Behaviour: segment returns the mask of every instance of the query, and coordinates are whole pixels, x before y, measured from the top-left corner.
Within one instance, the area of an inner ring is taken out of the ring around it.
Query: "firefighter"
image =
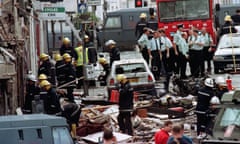
[[[106,59],[102,57],[103,58],[99,58],[99,65],[100,63],[103,68],[104,74],[99,76],[98,80],[103,83],[102,84],[102,85],[106,85],[107,83],[107,78],[110,72],[110,68],[109,64]]]
[[[146,13],[141,13],[139,17],[141,19],[137,22],[135,30],[135,35],[137,38],[138,40],[140,37],[143,33],[144,26],[145,27],[147,27],[147,22],[146,17],[147,17]]]
[[[196,110],[195,112],[197,116],[197,132],[198,138],[203,138],[206,131],[207,126],[209,121],[208,122],[207,112],[209,111],[210,103],[211,98],[214,96],[214,89],[213,91],[214,84],[214,80],[211,78],[206,78],[204,82],[204,87],[202,88],[198,91],[197,102]]]
[[[44,111],[48,114],[55,114],[59,112],[60,110],[59,100],[57,99],[59,99],[57,93],[56,94],[56,89],[52,87],[51,83],[46,80],[43,80],[40,84],[40,86],[43,92],[47,92],[46,93],[45,95],[40,95],[40,98],[43,100],[44,104]]]
[[[154,14],[154,9],[153,8],[149,8],[149,11],[150,17],[147,22],[147,27],[155,31],[158,29],[158,22]]]
[[[63,57],[65,64],[64,71],[66,83],[69,83],[67,87],[67,98],[70,100],[68,101],[74,102],[73,90],[75,87],[76,72],[73,65],[72,64],[72,57],[67,53],[66,52],[63,56]]]
[[[26,89],[26,93],[24,107],[23,106],[24,112],[28,113],[32,113],[32,101],[33,101],[35,96],[38,95],[39,95],[40,90],[38,86],[36,84],[37,80],[35,75],[31,74],[30,73],[27,77]]]
[[[83,84],[83,64],[84,66],[83,59],[83,45],[82,47],[81,43],[79,43],[78,47],[75,48],[76,55],[75,60],[76,73],[76,77],[80,79],[78,80],[77,84],[77,88],[81,88],[81,87]],[[86,58],[85,61],[87,65],[89,63],[88,58],[88,54],[87,56],[88,50],[88,48],[85,49],[86,53],[86,56],[85,54]]]
[[[230,15],[226,15],[224,19],[225,23],[223,25],[220,30],[220,36],[224,35],[225,34],[232,33],[236,33],[237,31],[234,27],[232,20]]]
[[[56,64],[55,65],[56,72],[56,76],[58,84],[58,86],[60,86],[65,83],[65,79],[64,75],[65,77],[64,70],[65,64],[61,55],[60,54],[56,54],[55,57]]]
[[[149,43],[149,41],[148,37],[150,33],[150,29],[146,27],[143,29],[143,34],[141,36],[138,40],[138,45],[140,46],[140,50],[142,54],[143,57],[148,64],[149,62],[149,57],[147,48]]]
[[[131,113],[133,110],[133,89],[130,84],[130,83],[127,79],[125,75],[121,74],[120,74],[118,75],[117,76],[117,80],[120,85],[119,88],[119,111],[118,120],[118,124],[120,128],[121,132],[126,133],[129,135],[133,135],[133,132],[131,118]]]
[[[159,80],[160,76],[161,66],[161,54],[160,47],[159,36],[158,31],[154,31],[154,36],[150,41],[148,47],[148,53],[151,60],[151,68],[154,76],[156,80]]]
[[[60,49],[60,53],[63,57],[63,54],[67,53],[72,57],[76,56],[75,55],[75,52],[72,46],[71,47],[71,42],[69,38],[68,37],[64,37],[66,38],[63,38],[62,45]]]
[[[119,60],[120,60],[120,52],[119,48],[116,47],[116,42],[113,40],[109,40],[104,44],[109,48],[110,52],[110,67],[111,67],[113,62]]]
[[[79,120],[81,112],[81,106],[75,103],[73,103],[69,101],[65,98],[60,98],[60,102],[61,112],[57,115],[60,115],[66,118],[67,122],[68,123],[70,128],[72,127],[72,124],[76,124],[77,128],[79,124]]]
[[[88,35],[85,35],[84,38],[84,44],[86,49],[87,47],[88,51],[86,52],[88,56],[88,62],[89,64],[93,64],[96,65],[97,59],[97,53],[96,48],[93,47],[93,44],[90,40]]]
[[[39,67],[38,71],[38,75],[43,74],[45,74],[46,75],[49,82],[54,86],[56,85],[55,74],[55,67],[51,61],[50,60],[49,55],[48,55],[44,53],[42,53],[39,58],[40,58],[41,64]]]

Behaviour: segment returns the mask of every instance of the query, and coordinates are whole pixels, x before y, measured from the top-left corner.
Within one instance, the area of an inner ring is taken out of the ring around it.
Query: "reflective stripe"
[[[205,96],[210,96],[210,94],[200,91],[198,93]]]

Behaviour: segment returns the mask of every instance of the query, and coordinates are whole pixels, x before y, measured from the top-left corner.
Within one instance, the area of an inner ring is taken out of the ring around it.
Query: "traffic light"
[[[142,0],[135,0],[135,7],[142,7],[143,5],[143,4]]]

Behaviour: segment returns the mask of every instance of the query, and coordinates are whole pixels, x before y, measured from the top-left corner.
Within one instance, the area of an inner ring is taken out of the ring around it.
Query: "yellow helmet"
[[[38,78],[40,80],[47,80],[47,76],[44,74],[40,74]]]
[[[146,18],[147,17],[146,13],[141,13],[139,17],[142,18]]]
[[[60,54],[56,54],[54,58],[56,62],[57,61],[61,61],[62,60],[62,56]]]
[[[104,58],[99,58],[99,60],[98,60],[100,64],[106,64],[107,62],[108,61]]]
[[[63,44],[65,45],[70,44],[71,41],[70,40],[68,37],[65,37],[63,40]]]
[[[120,82],[126,79],[126,76],[123,74],[118,74],[116,78],[118,82]]]
[[[224,19],[224,21],[232,21],[232,19],[230,15],[226,15]]]
[[[71,60],[71,56],[67,53],[66,52],[63,56],[63,58],[66,62],[70,62]]]
[[[40,87],[43,87],[41,88],[52,85],[49,83],[51,82],[46,81],[48,80],[44,80],[40,83]]]
[[[48,55],[44,53],[42,53],[39,58],[40,58],[41,61],[44,61],[49,59],[49,55]]]

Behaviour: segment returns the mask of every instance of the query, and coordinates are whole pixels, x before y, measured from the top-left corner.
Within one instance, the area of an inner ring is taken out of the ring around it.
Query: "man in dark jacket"
[[[70,54],[71,57],[75,57],[75,53],[76,54],[73,47],[71,46],[71,42],[69,38],[67,37],[66,36],[63,40],[62,45],[60,49],[60,54],[62,55],[66,53]]]
[[[234,27],[232,20],[230,15],[226,15],[224,19],[225,23],[224,24],[221,28],[220,32],[220,36],[224,35],[225,34],[232,33],[236,33],[237,31]]]
[[[141,19],[137,22],[135,30],[135,35],[137,38],[138,40],[139,38],[143,33],[144,26],[145,27],[147,27],[147,20],[146,19],[147,15],[145,13],[141,13],[139,17]]]
[[[234,25],[239,25],[240,23],[240,9],[237,9],[236,12],[236,14],[231,16],[232,19],[234,23]]]
[[[112,65],[113,61],[120,60],[120,51],[116,46],[116,42],[113,40],[108,40],[105,45],[109,48],[110,52],[110,68]]]
[[[46,75],[49,82],[54,86],[56,85],[55,74],[55,68],[54,64],[50,61],[50,59],[49,55],[48,55],[44,53],[42,53],[39,58],[40,58],[41,64],[39,67],[38,72],[38,77],[40,74],[44,74]]]
[[[154,9],[152,8],[149,9],[150,18],[149,18],[147,23],[147,27],[153,30],[154,31],[156,31],[158,28],[158,22],[154,14]]]
[[[125,75],[121,74],[117,75],[117,80],[119,83],[120,84],[119,89],[119,95],[120,93],[119,100],[119,109],[118,122],[120,129],[123,133],[126,133],[130,135],[133,135],[133,132],[131,118],[131,113],[133,110],[133,89],[130,84],[130,83],[127,79]]]
[[[109,64],[105,58],[99,58],[99,62],[103,68],[104,74],[101,74],[98,79],[102,84],[102,85],[106,85],[107,84],[107,80],[106,82],[108,76],[110,72],[110,69]]]
[[[73,90],[76,86],[76,82],[73,80],[76,80],[76,72],[74,66],[73,67],[72,62],[71,58],[73,58],[67,53],[66,52],[63,56],[63,57],[65,64],[64,70],[66,83],[70,83],[69,84],[67,87],[67,96],[69,100],[69,101],[74,102]]]
[[[197,104],[195,114],[196,112],[197,118],[197,134],[199,138],[202,138],[204,135],[205,130],[206,132],[206,126],[208,125],[208,121],[207,112],[209,110],[210,102],[211,98],[214,96],[214,92],[213,88],[214,86],[214,82],[212,78],[206,78],[204,82],[204,84],[205,86],[198,91]]]
[[[58,84],[58,86],[60,86],[65,83],[65,77],[64,70],[65,64],[63,60],[61,55],[60,54],[56,54],[55,57],[56,65],[55,63],[56,76]]]
[[[60,110],[60,106],[57,93],[56,94],[56,89],[52,87],[52,86],[47,80],[43,80],[40,84],[40,85],[42,92],[46,92],[45,93],[44,95],[40,95],[40,99],[42,99],[44,103],[44,111],[48,114],[55,114],[59,112]]]

